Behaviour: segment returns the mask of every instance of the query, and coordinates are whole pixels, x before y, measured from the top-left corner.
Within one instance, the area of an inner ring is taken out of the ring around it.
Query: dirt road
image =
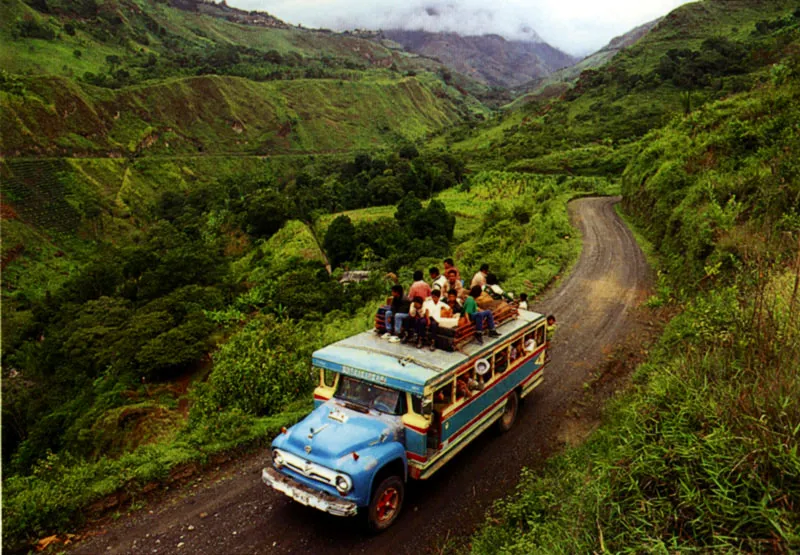
[[[570,276],[532,309],[557,315],[559,326],[553,360],[546,371],[545,382],[526,400],[514,429],[503,436],[485,433],[427,482],[410,483],[403,514],[391,529],[375,538],[364,535],[356,520],[333,517],[302,506],[266,488],[260,481],[260,470],[268,462],[266,453],[250,456],[213,479],[207,475],[201,483],[170,496],[157,505],[122,518],[76,546],[75,553],[196,553],[209,554],[304,553],[422,553],[438,551],[471,535],[495,500],[514,491],[522,467],[537,467],[551,453],[561,447],[570,433],[570,416],[584,395],[584,384],[612,348],[635,327],[632,311],[647,295],[650,282],[647,264],[632,236],[612,208],[619,198],[587,198],[570,203],[571,218],[583,233],[583,251]]]

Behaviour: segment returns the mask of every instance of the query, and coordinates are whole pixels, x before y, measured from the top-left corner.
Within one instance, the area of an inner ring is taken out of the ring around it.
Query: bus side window
[[[325,369],[321,369],[321,386],[331,388],[335,387],[336,379],[339,373],[329,370]]]
[[[536,328],[534,337],[535,337],[537,347],[544,344],[545,336],[545,325],[541,325]]]
[[[499,350],[495,355],[495,361],[494,368],[496,373],[501,373],[505,371],[508,367],[508,363],[509,351],[507,346]]]
[[[453,403],[453,381],[444,386],[434,393],[434,405],[441,407],[446,407]]]
[[[470,396],[470,383],[474,381],[473,375],[475,374],[474,369],[469,369],[457,376],[456,383],[456,401],[457,401]]]
[[[523,355],[532,353],[540,345],[536,341],[535,337],[535,333],[532,331],[525,334],[523,344],[524,351]]]

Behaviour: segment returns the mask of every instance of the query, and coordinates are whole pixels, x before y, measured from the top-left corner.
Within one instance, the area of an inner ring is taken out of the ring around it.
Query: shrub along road
[[[265,553],[269,552],[420,553],[462,544],[482,521],[494,501],[513,492],[523,467],[535,468],[562,445],[576,422],[572,417],[585,396],[584,386],[612,349],[640,327],[634,309],[649,295],[650,270],[632,235],[613,210],[618,198],[585,198],[570,203],[570,216],[583,235],[583,251],[570,276],[532,309],[557,315],[559,325],[552,360],[546,371],[545,382],[526,400],[513,430],[502,437],[487,431],[427,482],[410,482],[402,515],[390,530],[372,538],[361,531],[358,519],[340,519],[300,505],[266,488],[260,481],[260,469],[270,461],[265,451],[243,458],[212,477],[207,475],[196,487],[174,492],[147,510],[141,510],[104,527],[96,526],[86,534],[92,537],[75,546],[74,553]]]

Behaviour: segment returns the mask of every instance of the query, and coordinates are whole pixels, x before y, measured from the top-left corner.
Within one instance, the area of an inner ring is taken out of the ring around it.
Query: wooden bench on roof
[[[496,327],[499,327],[507,321],[517,317],[518,309],[516,305],[510,304],[502,300],[496,300],[485,306],[482,310],[491,309],[493,314]],[[468,343],[475,337],[475,323],[468,319],[462,319],[462,321],[455,330],[452,342],[452,348],[455,350]],[[385,318],[384,313],[379,310],[375,316],[375,328],[382,333],[386,331]]]
[[[489,309],[492,310],[495,326],[499,328],[504,323],[509,320],[516,318],[518,314],[518,308],[514,305],[510,304],[502,300],[493,302],[483,310]],[[476,330],[475,323],[468,319],[463,319],[456,329],[453,345],[455,350],[468,343],[474,338]]]

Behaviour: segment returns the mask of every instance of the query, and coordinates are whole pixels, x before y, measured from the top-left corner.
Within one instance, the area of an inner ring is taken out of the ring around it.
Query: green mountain
[[[660,18],[639,26],[624,34],[611,40],[606,46],[571,65],[558,70],[549,75],[535,79],[515,89],[515,99],[511,106],[523,104],[541,98],[550,98],[561,95],[577,81],[583,71],[598,68],[607,64],[621,51],[631,46],[648,33],[660,22]]]
[[[772,64],[787,53],[786,35],[775,31],[791,24],[795,3],[781,0],[755,4],[736,0],[710,0],[685,5],[669,14],[638,42],[620,52],[605,66],[583,72],[575,85],[554,101],[547,99],[512,108],[497,121],[458,130],[442,142],[476,159],[486,160],[501,167],[526,171],[584,173],[621,172],[630,158],[629,146],[650,131],[706,103],[750,88],[764,78]]]
[[[383,48],[371,41],[321,32],[238,24],[202,14],[177,10],[155,2],[58,3],[34,2],[45,14],[17,0],[2,4],[0,36],[6,46],[0,56],[4,70],[2,155],[7,156],[44,155],[114,156],[151,149],[154,153],[221,152],[260,154],[341,150],[387,144],[401,137],[411,141],[468,117],[486,112],[478,101],[440,81],[430,72],[442,69],[437,64]]]

